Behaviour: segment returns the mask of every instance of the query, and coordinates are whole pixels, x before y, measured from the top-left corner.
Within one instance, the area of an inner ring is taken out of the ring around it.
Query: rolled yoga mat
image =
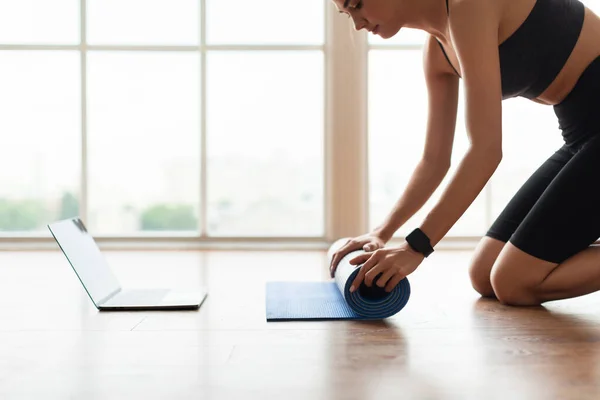
[[[410,284],[406,277],[389,293],[374,284],[380,276],[375,277],[372,287],[368,287],[363,283],[351,294],[349,289],[359,271],[361,265],[352,265],[348,262],[357,255],[365,253],[362,249],[350,253],[340,260],[335,275],[334,282],[268,282],[266,286],[266,313],[267,321],[324,320],[338,320],[342,319],[361,320],[379,320],[393,316],[406,306],[410,296]],[[331,246],[328,252],[328,260],[331,261],[334,252],[343,246],[349,239],[340,239]]]

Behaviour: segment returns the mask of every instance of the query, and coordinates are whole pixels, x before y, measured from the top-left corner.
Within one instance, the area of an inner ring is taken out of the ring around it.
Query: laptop
[[[208,294],[204,287],[188,291],[163,288],[150,288],[128,289],[122,287],[101,253],[97,244],[79,217],[59,221],[46,225],[72,267],[87,293],[98,310],[144,310],[167,309],[198,309]]]

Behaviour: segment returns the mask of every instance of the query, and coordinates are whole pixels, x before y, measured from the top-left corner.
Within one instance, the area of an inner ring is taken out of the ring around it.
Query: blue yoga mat
[[[351,265],[348,261],[365,251],[360,250],[347,254],[340,262],[336,271],[334,282],[268,282],[266,286],[266,313],[267,321],[324,320],[338,320],[342,319],[363,320],[376,320],[388,318],[394,315],[404,308],[410,298],[410,285],[407,278],[403,279],[390,293],[375,285],[368,287],[363,283],[356,292],[350,293],[349,289],[360,269],[360,265]],[[331,246],[328,253],[328,259],[331,260],[333,253],[345,243],[347,239],[340,239]]]

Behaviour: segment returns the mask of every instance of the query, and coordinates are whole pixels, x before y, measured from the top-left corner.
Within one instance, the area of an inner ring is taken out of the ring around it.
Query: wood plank
[[[120,280],[127,286],[168,286],[181,288],[208,285],[209,296],[199,311],[97,312],[60,252],[0,253],[0,399],[128,399],[133,398],[160,399],[376,399],[596,399],[600,397],[600,296],[596,293],[576,299],[554,302],[541,307],[518,308],[503,306],[494,300],[482,299],[471,289],[467,274],[470,252],[440,252],[410,276],[412,296],[404,311],[385,321],[371,322],[343,321],[266,323],[264,305],[264,284],[271,280],[327,280],[327,263],[324,252],[248,252],[112,252],[105,255]]]

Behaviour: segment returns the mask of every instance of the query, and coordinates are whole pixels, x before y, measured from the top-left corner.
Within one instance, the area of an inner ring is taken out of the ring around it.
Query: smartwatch
[[[405,239],[412,249],[422,254],[427,258],[434,250],[431,245],[429,237],[419,228],[415,228]]]

